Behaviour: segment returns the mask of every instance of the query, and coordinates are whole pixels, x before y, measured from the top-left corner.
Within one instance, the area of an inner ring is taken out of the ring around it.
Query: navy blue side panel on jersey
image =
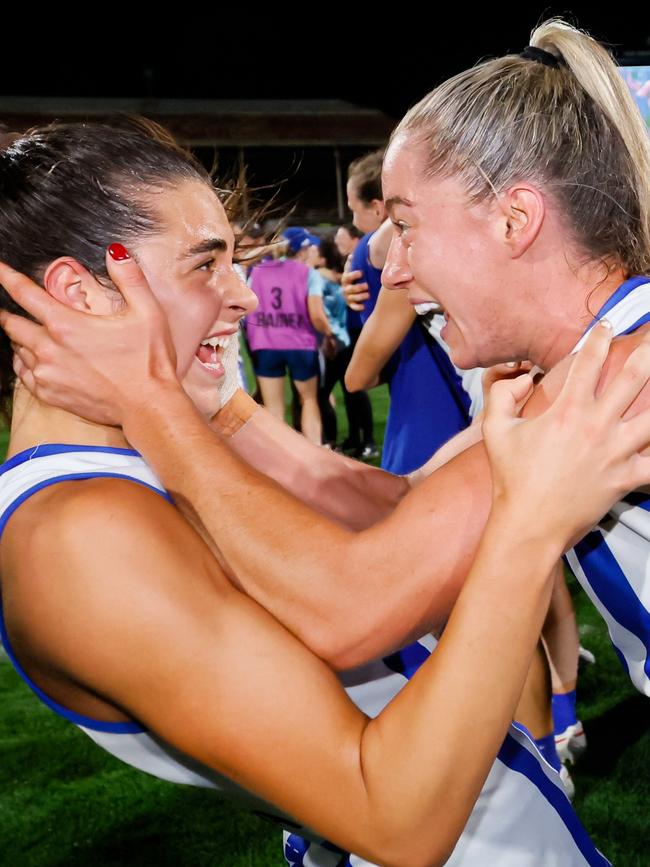
[[[426,336],[417,321],[408,332],[398,351],[399,363],[391,381],[391,403],[385,434],[381,466],[388,471],[398,474],[405,474],[420,468],[440,446],[469,425],[469,398],[444,350]]]
[[[508,734],[497,756],[505,765],[528,778],[540,791],[562,819],[581,853],[591,866],[601,865],[605,867],[611,863],[597,850],[580,822],[562,788],[558,786],[548,778],[536,757],[520,746],[512,736]]]
[[[373,233],[369,233],[360,240],[353,254],[352,265],[352,270],[360,270],[362,274],[361,282],[367,282],[370,298],[364,303],[364,309],[360,313],[361,324],[364,324],[373,312],[381,289],[381,270],[374,267],[369,260],[369,243]],[[387,362],[382,371],[382,379],[390,384],[398,363],[398,351],[396,351]]]
[[[381,287],[381,270],[374,267],[369,260],[369,243],[374,233],[368,233],[361,238],[353,254],[351,269],[361,271],[363,276],[360,281],[368,283],[368,290],[370,297],[364,304],[364,308],[360,315],[363,325],[373,312]]]
[[[622,569],[599,531],[594,531],[575,546],[574,551],[593,591],[612,617],[627,630],[638,638],[647,649],[650,644],[650,614],[635,593]],[[629,674],[628,665],[623,653],[613,641],[614,648],[625,670]],[[646,676],[650,678],[650,658],[646,656],[644,668]]]
[[[388,656],[383,658],[384,663],[393,671],[410,679],[420,667],[429,657],[431,653],[428,649],[418,642],[414,643]]]

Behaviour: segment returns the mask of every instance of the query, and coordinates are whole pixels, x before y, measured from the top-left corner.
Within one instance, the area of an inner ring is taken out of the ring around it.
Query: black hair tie
[[[529,45],[522,51],[520,55],[522,58],[541,63],[546,66],[556,69],[565,64],[564,60],[545,50]]]

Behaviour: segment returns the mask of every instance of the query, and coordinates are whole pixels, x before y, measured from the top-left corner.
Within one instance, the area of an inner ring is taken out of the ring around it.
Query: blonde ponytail
[[[392,136],[409,136],[427,146],[426,176],[461,176],[473,201],[479,201],[524,179],[537,183],[556,200],[578,247],[589,257],[619,264],[630,273],[650,274],[650,141],[645,124],[609,52],[594,39],[559,19],[551,19],[534,30],[529,44],[559,59],[557,67],[517,55],[487,61],[443,83],[409,111]]]

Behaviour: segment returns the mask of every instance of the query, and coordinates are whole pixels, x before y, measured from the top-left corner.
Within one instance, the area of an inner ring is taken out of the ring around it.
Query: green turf
[[[19,679],[4,656],[0,661],[0,867],[173,867],[279,867],[284,864],[278,830],[217,797],[213,792],[168,784],[132,770],[97,748],[86,736],[43,706]],[[589,749],[574,772],[577,811],[598,846],[619,867],[640,867],[650,864],[646,849],[647,807],[650,784],[650,704],[632,690],[611,647],[604,624],[575,582],[571,583],[583,635],[582,642],[597,655],[597,664],[584,670],[579,687],[579,709],[589,737]],[[382,439],[387,405],[386,389],[373,392],[378,442]],[[342,439],[346,433],[340,393],[337,404]]]
[[[171,865],[281,865],[276,831],[271,831],[260,821],[219,800],[212,792],[167,784],[130,769],[96,747],[85,735],[38,703],[6,663],[0,666],[0,687],[4,695],[0,723],[0,744],[2,755],[0,798],[0,864],[26,867],[46,865]]]

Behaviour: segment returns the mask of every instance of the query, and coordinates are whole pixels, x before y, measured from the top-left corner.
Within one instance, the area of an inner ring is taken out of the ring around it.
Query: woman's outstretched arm
[[[345,376],[345,383],[349,391],[356,391],[373,387],[378,384],[381,371],[401,344],[416,318],[415,310],[408,302],[405,291],[399,290],[391,291],[381,288],[374,310],[364,325]]]
[[[403,498],[391,516],[356,534],[312,511],[276,484],[248,467],[209,430],[180,389],[165,344],[166,323],[134,262],[122,263],[110,263],[111,273],[128,301],[126,312],[116,317],[86,317],[57,304],[30,281],[2,267],[2,283],[17,295],[18,302],[55,331],[54,340],[38,324],[2,313],[3,322],[37,362],[25,380],[44,399],[101,421],[122,416],[128,436],[147,458],[174,496],[192,504],[240,585],[320,656],[337,667],[350,667],[377,656],[445,621],[474,558],[491,504],[490,471],[484,447],[479,443],[442,467]],[[119,351],[115,351],[116,333],[120,334]],[[23,353],[24,363],[29,366],[30,356]]]
[[[636,454],[650,437],[648,412],[627,423],[620,419],[650,373],[650,348],[647,344],[598,400],[593,396],[609,339],[599,327],[574,365],[567,384],[552,408],[536,420],[521,423],[515,416],[516,399],[531,387],[528,376],[499,388],[484,423],[494,482],[494,501],[479,552],[436,652],[375,721],[366,719],[351,703],[330,671],[255,603],[228,585],[199,539],[163,499],[128,482],[111,482],[118,491],[107,508],[105,480],[57,486],[34,496],[57,498],[57,509],[42,500],[40,511],[24,506],[7,526],[2,567],[12,577],[6,611],[16,650],[29,653],[32,662],[123,709],[180,750],[234,779],[348,850],[384,864],[416,866],[444,863],[464,826],[512,716],[548,604],[553,568],[561,552],[627,489],[650,480],[650,461]],[[53,539],[65,555],[51,561]],[[456,755],[463,750],[464,774],[458,775]],[[41,521],[43,507],[52,518]],[[29,550],[19,541],[30,537]]]
[[[410,481],[316,445],[257,404],[250,396],[239,390],[210,422],[214,431],[225,437],[230,449],[252,467],[272,479],[320,514],[352,530],[364,529],[389,515],[410,488]]]

